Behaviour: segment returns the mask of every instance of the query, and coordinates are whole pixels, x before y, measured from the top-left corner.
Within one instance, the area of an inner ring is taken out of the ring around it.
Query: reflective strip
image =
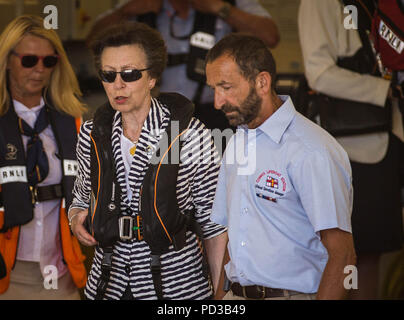
[[[215,38],[213,35],[203,32],[196,32],[196,33],[192,35],[190,41],[191,45],[195,46],[196,47],[208,50],[212,48],[214,46],[215,42]]]
[[[0,184],[4,184],[14,182],[27,182],[27,178],[26,167],[24,166],[6,166],[8,167],[4,167],[0,168]]]
[[[404,43],[381,19],[379,27],[379,34],[382,38],[386,40],[386,41],[390,46],[392,48],[399,54],[403,53],[404,47]]]
[[[63,160],[64,172],[65,176],[76,176],[78,171],[78,162],[75,160]]]

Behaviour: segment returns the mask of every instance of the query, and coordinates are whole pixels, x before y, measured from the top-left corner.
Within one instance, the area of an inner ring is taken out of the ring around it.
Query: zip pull
[[[115,182],[113,182],[112,187],[112,194],[111,201],[114,202],[115,198]]]

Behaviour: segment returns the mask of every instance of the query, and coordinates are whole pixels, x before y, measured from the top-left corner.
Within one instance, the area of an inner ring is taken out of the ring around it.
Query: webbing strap
[[[95,299],[98,300],[102,300],[105,294],[110,276],[111,271],[112,267],[112,247],[108,247],[103,249],[104,253],[103,259],[101,263],[101,274],[97,288],[97,293]]]
[[[158,300],[164,300],[163,295],[162,285],[161,268],[160,255],[155,255],[151,254],[151,263],[150,265],[154,286]]]

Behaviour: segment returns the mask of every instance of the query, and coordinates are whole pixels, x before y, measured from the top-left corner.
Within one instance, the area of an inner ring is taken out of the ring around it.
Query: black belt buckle
[[[63,197],[63,189],[61,184],[54,184],[56,185],[36,186],[29,186],[29,187],[31,194],[32,204],[34,205],[40,202],[56,199],[59,199]]]

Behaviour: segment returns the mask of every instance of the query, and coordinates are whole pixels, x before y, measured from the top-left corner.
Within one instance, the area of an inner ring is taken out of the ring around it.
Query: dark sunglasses
[[[36,55],[21,55],[13,51],[10,52],[21,59],[21,65],[26,68],[31,68],[35,66],[40,61],[38,60],[42,60],[43,64],[46,68],[51,68],[53,67],[57,64],[59,57],[58,55],[38,56]]]
[[[121,78],[124,82],[131,82],[136,81],[142,78],[142,71],[145,71],[150,69],[151,68],[146,68],[144,69],[133,69],[123,70],[119,72],[113,71],[109,71],[99,70],[99,75],[102,81],[104,82],[113,83],[115,80],[118,73],[120,74]]]

